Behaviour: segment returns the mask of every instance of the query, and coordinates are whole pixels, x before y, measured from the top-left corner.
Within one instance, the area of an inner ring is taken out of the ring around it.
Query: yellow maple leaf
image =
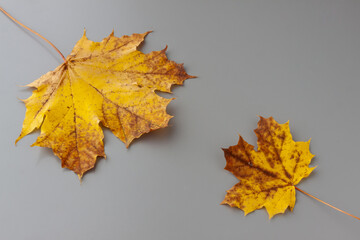
[[[293,210],[296,198],[295,193],[295,185],[299,183],[302,178],[306,177],[312,172],[315,167],[308,167],[314,155],[310,153],[309,148],[310,140],[307,142],[297,142],[293,141],[288,122],[284,124],[279,124],[271,117],[266,119],[260,116],[258,127],[255,131],[258,139],[258,149],[256,152],[253,145],[248,144],[240,135],[238,144],[227,149],[223,149],[227,163],[225,169],[234,174],[241,181],[226,192],[226,197],[222,203],[239,208],[244,211],[245,215],[258,209],[265,207],[269,215],[271,219],[275,214],[284,213],[288,207]]]
[[[28,99],[24,100],[27,109],[22,131],[16,142],[36,129],[41,128],[41,134],[32,146],[50,147],[62,162],[62,167],[71,169],[81,178],[85,172],[94,167],[98,155],[104,157],[103,134],[100,123],[109,129],[128,146],[136,138],[153,130],[166,127],[171,116],[166,113],[166,107],[172,99],[162,98],[156,94],[155,90],[170,92],[170,88],[174,84],[182,85],[184,80],[191,78],[185,71],[182,64],[178,64],[167,59],[165,53],[166,49],[145,54],[136,49],[143,41],[148,32],[129,36],[115,37],[113,33],[99,43],[88,40],[84,30],[84,35],[77,43],[65,62],[52,71],[47,73],[27,86],[36,88]]]

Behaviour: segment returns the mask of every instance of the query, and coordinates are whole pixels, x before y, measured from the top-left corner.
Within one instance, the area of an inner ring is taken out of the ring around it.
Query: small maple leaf
[[[248,144],[240,135],[238,144],[227,149],[223,149],[227,163],[225,169],[234,174],[241,181],[228,191],[222,204],[227,204],[233,207],[237,207],[244,211],[245,215],[258,209],[265,207],[271,219],[277,213],[284,213],[289,206],[292,211],[295,204],[295,185],[299,183],[303,177],[307,177],[316,167],[308,167],[314,155],[310,153],[309,148],[310,140],[307,142],[297,142],[293,141],[288,122],[284,124],[279,124],[271,117],[266,119],[260,116],[258,127],[255,131],[258,139],[258,149],[256,152],[253,145]]]
[[[50,147],[61,160],[63,167],[73,170],[81,178],[85,172],[94,167],[98,155],[104,157],[103,134],[100,123],[109,129],[128,146],[136,138],[153,130],[166,127],[171,116],[166,113],[166,107],[172,99],[166,99],[156,95],[155,90],[171,93],[170,89],[173,84],[182,85],[184,80],[192,77],[185,72],[183,66],[167,59],[165,53],[166,49],[145,54],[136,49],[143,41],[148,32],[129,36],[115,37],[113,32],[101,42],[95,42],[88,40],[84,30],[84,35],[77,43],[65,62],[52,71],[47,73],[27,86],[36,88],[28,99],[24,100],[27,109],[22,131],[16,142],[36,129],[41,128],[41,134],[32,146]]]

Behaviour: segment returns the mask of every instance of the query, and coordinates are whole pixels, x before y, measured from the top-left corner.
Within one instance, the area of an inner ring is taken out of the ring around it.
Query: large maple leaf
[[[240,136],[238,144],[227,149],[223,149],[227,163],[225,169],[234,174],[241,181],[228,191],[222,204],[227,204],[233,207],[237,207],[243,210],[245,215],[257,209],[265,207],[271,219],[277,213],[283,213],[289,207],[293,210],[296,198],[295,193],[295,185],[299,183],[302,178],[306,177],[312,172],[315,167],[308,167],[314,155],[310,153],[309,148],[310,141],[306,142],[297,142],[293,141],[288,122],[284,124],[279,124],[271,117],[266,119],[260,116],[258,127],[255,131],[258,139],[258,149],[256,152],[253,146],[249,144]]]
[[[101,42],[95,42],[88,40],[84,31],[83,37],[78,41],[70,55],[66,58],[66,62],[36,80],[27,86],[36,88],[30,98],[24,100],[27,109],[22,131],[16,142],[36,129],[41,128],[41,134],[32,146],[50,147],[62,162],[62,166],[71,169],[81,178],[85,172],[94,167],[98,155],[104,157],[103,134],[100,123],[109,129],[128,146],[136,138],[152,130],[166,127],[171,116],[166,113],[166,107],[172,99],[162,98],[153,91],[157,90],[169,93],[173,84],[182,84],[185,79],[192,78],[185,71],[182,64],[178,64],[167,59],[165,53],[166,49],[145,54],[137,50],[137,46],[142,43],[145,37],[149,32],[118,38],[111,34]]]

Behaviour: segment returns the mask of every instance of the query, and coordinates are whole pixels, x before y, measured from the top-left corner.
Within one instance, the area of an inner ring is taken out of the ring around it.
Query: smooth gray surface
[[[259,210],[245,217],[241,210],[219,205],[228,189],[237,183],[237,179],[224,169],[225,161],[221,148],[236,144],[239,133],[253,145],[257,141],[253,132],[258,120],[257,115],[272,116],[281,123],[290,120],[290,126],[295,140],[302,141],[312,138],[311,150],[316,156],[313,165],[319,165],[314,173],[297,186],[355,215],[360,215],[359,199],[360,96],[360,1],[299,0],[203,1],[155,1],[113,0],[93,1],[5,0],[0,3],[9,13],[48,38],[67,56],[86,28],[89,39],[99,41],[115,29],[116,36],[152,30],[141,50],[148,52],[169,46],[168,55],[171,60],[185,63],[187,72],[199,78],[188,80],[183,87],[175,87],[173,97],[178,98],[170,104],[168,111],[175,116],[171,121],[171,127],[151,133],[134,142],[128,150],[110,131],[105,130],[105,148],[108,158],[99,160],[95,170],[85,175],[81,185],[74,173],[60,167],[60,162],[49,149],[30,147],[39,133],[26,137],[14,147],[14,141],[20,132],[26,108],[17,98],[27,98],[32,92],[19,87],[31,82],[61,63],[61,59],[53,49],[40,39],[19,27],[0,13],[0,91],[1,127],[0,150],[0,239],[105,239],[152,239],[156,240],[213,239],[359,239],[359,222],[299,193],[294,211],[269,219],[265,210]]]

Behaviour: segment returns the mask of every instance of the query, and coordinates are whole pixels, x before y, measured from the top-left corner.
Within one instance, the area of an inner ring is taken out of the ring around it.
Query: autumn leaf
[[[149,32],[129,36],[115,37],[113,32],[101,42],[94,42],[86,38],[85,32],[65,61],[53,71],[47,73],[27,86],[35,88],[31,97],[24,101],[27,109],[22,131],[16,142],[36,129],[41,129],[41,134],[32,146],[50,147],[61,160],[63,167],[73,170],[81,178],[85,172],[94,167],[96,160],[98,156],[105,157],[103,140],[103,133],[100,123],[111,130],[128,147],[134,139],[153,130],[166,127],[171,117],[165,110],[171,100],[161,97],[155,93],[156,90],[171,93],[170,89],[173,84],[182,85],[184,80],[191,78],[185,71],[183,65],[168,60],[165,53],[166,49],[145,54],[137,49]]]
[[[315,167],[308,167],[314,155],[310,153],[309,148],[310,140],[307,142],[297,142],[293,141],[288,122],[284,124],[279,124],[271,117],[266,119],[261,116],[256,131],[258,148],[256,152],[253,146],[249,144],[240,136],[238,144],[227,149],[223,149],[226,160],[226,165],[225,169],[234,174],[241,181],[228,191],[222,203],[239,208],[244,211],[245,215],[261,208],[265,207],[271,219],[275,214],[284,213],[288,207],[293,210],[296,198],[295,193],[295,185],[310,174]]]

